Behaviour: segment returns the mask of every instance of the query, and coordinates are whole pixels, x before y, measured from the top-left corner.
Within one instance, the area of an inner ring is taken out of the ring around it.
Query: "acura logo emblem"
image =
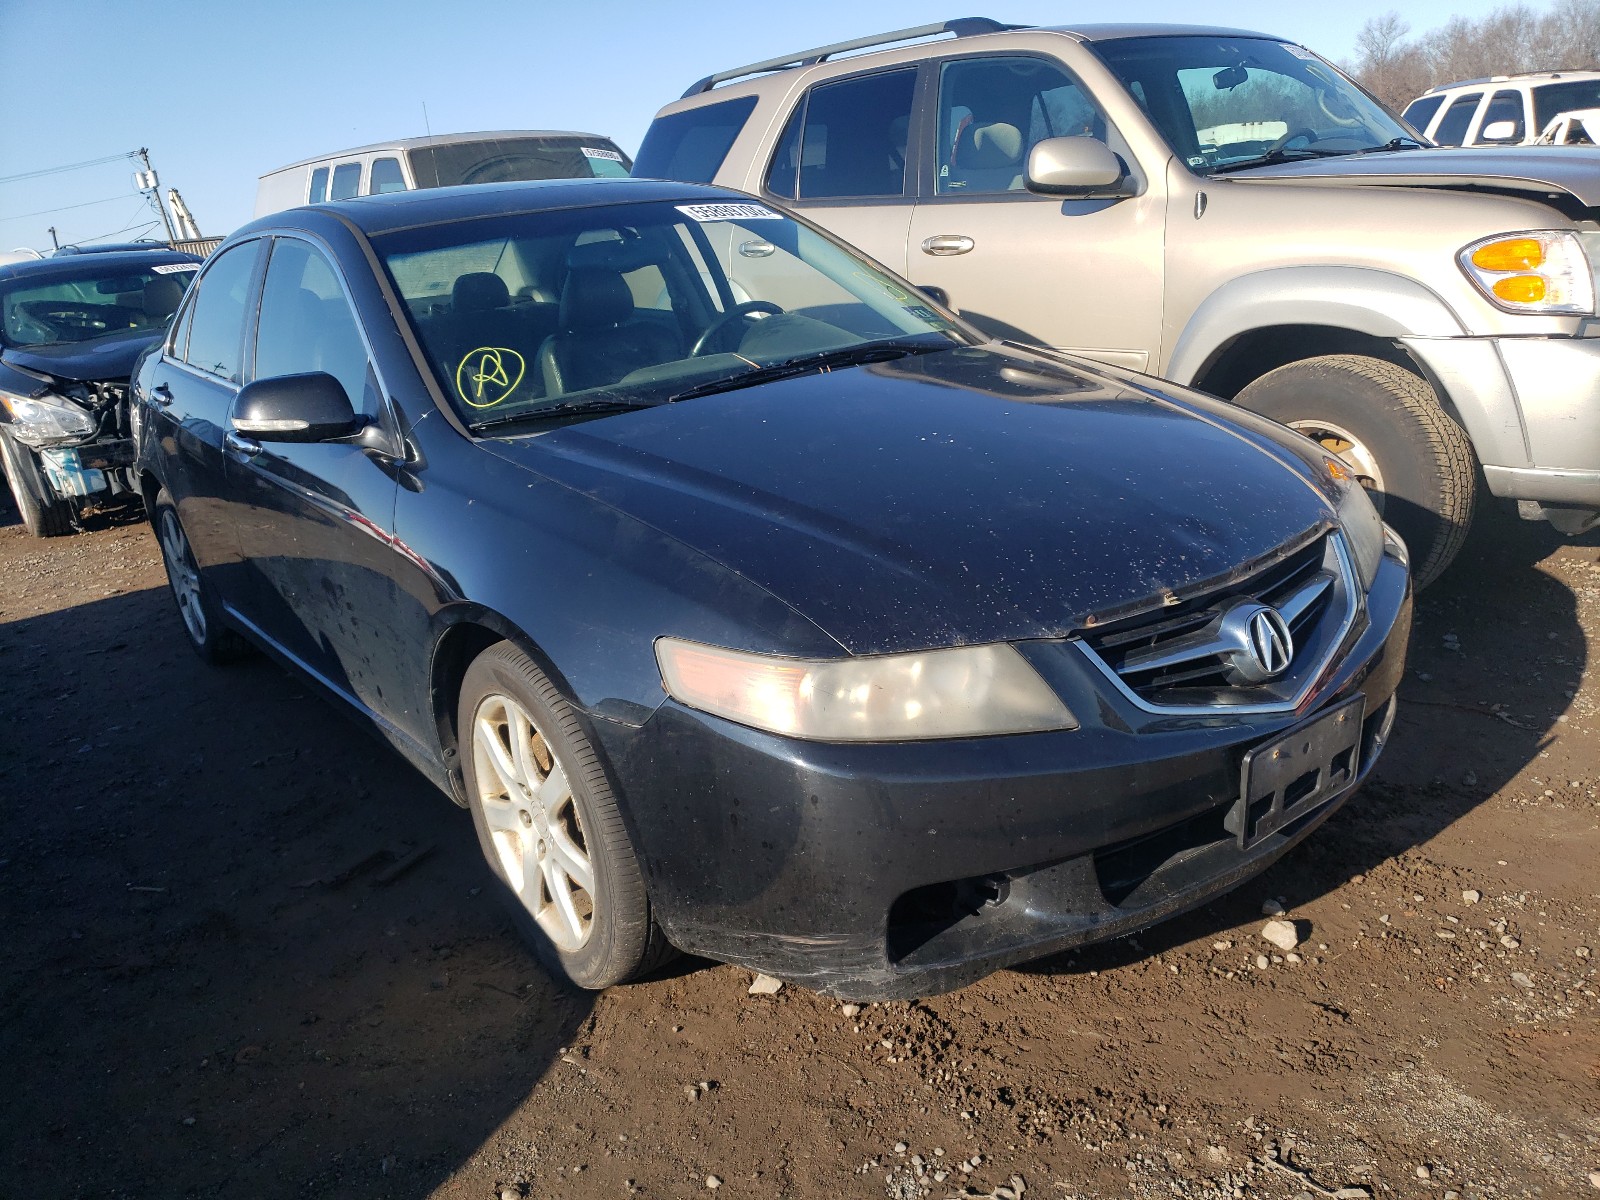
[[[1276,609],[1254,602],[1245,602],[1232,609],[1223,619],[1221,634],[1230,647],[1226,655],[1237,681],[1247,683],[1258,683],[1282,674],[1290,665],[1294,652],[1293,638],[1287,622]]]

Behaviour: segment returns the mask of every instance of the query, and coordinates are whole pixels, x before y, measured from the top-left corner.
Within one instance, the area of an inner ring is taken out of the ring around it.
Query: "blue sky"
[[[992,6],[947,7],[924,0],[812,0],[710,5],[619,0],[417,3],[406,0],[276,0],[269,4],[133,0],[0,0],[0,35],[7,49],[8,112],[0,124],[0,177],[149,148],[164,189],[176,185],[207,234],[226,233],[252,216],[256,176],[298,158],[423,131],[423,102],[434,133],[513,128],[567,128],[609,134],[631,154],[657,108],[712,71],[819,44],[976,12],[1015,23],[1199,20],[1287,35],[1338,61],[1351,55],[1356,32],[1368,17],[1399,7],[1418,31],[1440,25],[1452,15],[1479,16],[1499,6],[1491,0],[1359,0],[1349,5],[1288,5],[1270,0],[1221,0],[1201,14],[1193,2],[992,0]],[[132,187],[133,162],[112,164],[0,184],[0,252],[22,245],[48,249],[52,223],[65,243],[111,233],[132,236],[156,218]]]

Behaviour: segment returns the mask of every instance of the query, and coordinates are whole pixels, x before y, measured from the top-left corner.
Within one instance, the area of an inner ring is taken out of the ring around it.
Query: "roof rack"
[[[951,33],[957,38],[1013,30],[1024,26],[1009,25],[988,18],[974,17],[953,19],[940,23],[903,29],[810,49],[717,73],[699,80],[684,92],[682,99],[709,91],[719,84],[743,77],[820,63],[838,54]]]

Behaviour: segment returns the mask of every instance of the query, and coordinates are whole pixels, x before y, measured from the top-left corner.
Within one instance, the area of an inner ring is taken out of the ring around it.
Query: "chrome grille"
[[[1148,614],[1114,622],[1084,635],[1080,644],[1094,663],[1142,706],[1160,709],[1249,705],[1277,708],[1292,705],[1337,648],[1355,615],[1357,601],[1354,580],[1339,536],[1325,532],[1272,565],[1227,588]],[[1281,617],[1293,649],[1286,668],[1265,678],[1241,626],[1265,606]]]

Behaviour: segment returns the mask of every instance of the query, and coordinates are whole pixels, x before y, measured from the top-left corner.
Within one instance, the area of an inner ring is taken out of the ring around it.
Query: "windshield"
[[[1532,89],[1536,129],[1541,131],[1557,116],[1570,110],[1600,107],[1600,80],[1580,80],[1561,83],[1541,85]]]
[[[372,239],[407,307],[442,389],[470,425],[503,424],[505,418],[648,405],[771,377],[770,367],[816,359],[815,369],[845,364],[858,349],[862,359],[969,344],[969,336],[890,275],[814,230],[759,204],[654,202],[492,217],[398,232]]]
[[[548,137],[544,138],[522,137],[455,142],[412,148],[408,153],[417,188],[424,188],[497,182],[568,178],[623,177],[629,174],[629,162],[612,141],[602,138]]]
[[[164,330],[200,264],[196,262],[160,263],[133,269],[103,266],[93,270],[91,258],[80,273],[67,278],[21,279],[0,286],[0,339],[9,346],[22,347],[81,342],[132,330]]]
[[[1201,175],[1291,159],[1340,155],[1385,147],[1398,139],[1414,146],[1414,136],[1389,112],[1329,64],[1301,47],[1264,38],[1186,36],[1118,39],[1093,44],[1093,49],[1110,66],[1190,168]]]

